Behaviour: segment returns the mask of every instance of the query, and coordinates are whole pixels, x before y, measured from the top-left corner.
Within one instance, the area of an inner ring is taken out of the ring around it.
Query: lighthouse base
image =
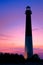
[[[33,54],[32,42],[32,37],[30,36],[26,36],[25,42],[25,46],[26,48],[25,49],[27,53],[27,56],[30,58]]]

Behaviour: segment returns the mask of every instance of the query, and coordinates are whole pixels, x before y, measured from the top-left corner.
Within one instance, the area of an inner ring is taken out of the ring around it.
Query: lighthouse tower
[[[28,58],[30,58],[33,54],[32,41],[32,34],[31,21],[31,13],[32,15],[31,9],[28,5],[26,8],[25,15],[26,13],[26,24],[25,37],[25,50],[27,53]]]

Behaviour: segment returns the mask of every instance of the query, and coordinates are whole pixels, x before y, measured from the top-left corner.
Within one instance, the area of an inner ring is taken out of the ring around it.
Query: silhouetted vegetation
[[[15,64],[19,63],[23,63],[34,62],[43,62],[43,60],[41,60],[37,54],[35,54],[30,58],[25,59],[23,56],[23,55],[14,54],[4,53],[5,54],[1,53],[0,54],[0,63],[17,63]]]
[[[15,54],[3,53],[5,54],[1,53],[0,54],[0,63],[24,63],[25,61],[24,57],[21,55]]]
[[[36,54],[34,54],[31,58],[26,58],[28,59],[25,61],[29,62],[27,61],[32,62],[39,62],[41,60],[39,56]]]

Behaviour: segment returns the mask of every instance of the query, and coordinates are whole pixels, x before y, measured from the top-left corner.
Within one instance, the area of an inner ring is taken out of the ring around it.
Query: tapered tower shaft
[[[26,9],[25,13],[26,15],[26,24],[25,37],[25,49],[27,53],[28,57],[31,57],[33,54],[32,41],[32,34],[31,21],[31,14],[32,14],[31,10],[29,6],[27,6]]]

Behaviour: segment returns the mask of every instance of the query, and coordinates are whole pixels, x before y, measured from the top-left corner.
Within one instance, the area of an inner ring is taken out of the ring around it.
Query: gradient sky
[[[42,54],[43,56],[43,0],[0,0],[0,52],[5,52],[9,53],[7,52],[12,53],[25,54],[24,50],[25,46],[25,24],[26,20],[25,22],[26,19],[25,14],[26,7],[28,4],[31,8],[32,12],[31,21],[32,19],[32,29],[33,43],[33,52],[39,54],[40,57],[43,58]]]

